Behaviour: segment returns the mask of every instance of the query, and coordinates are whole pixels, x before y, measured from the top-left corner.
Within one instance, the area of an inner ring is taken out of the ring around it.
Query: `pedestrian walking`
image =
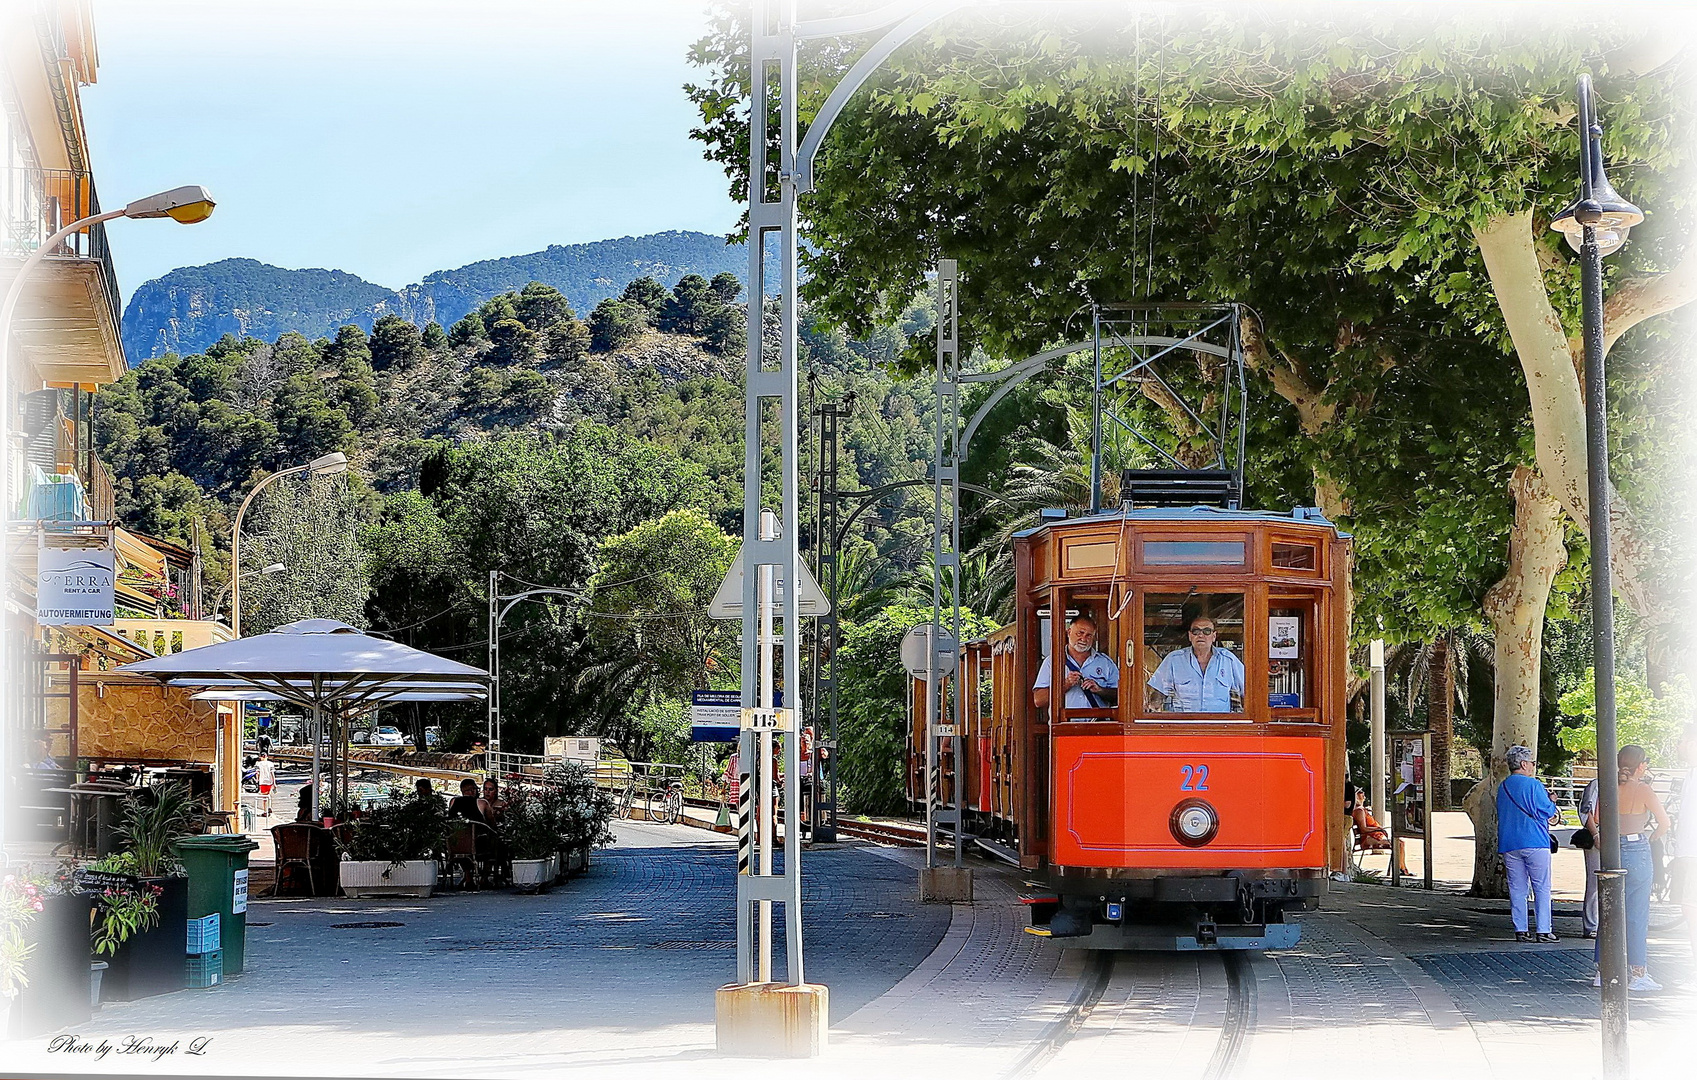
[[[1650,843],[1652,822],[1657,832],[1671,830],[1671,821],[1649,782],[1648,754],[1641,746],[1629,744],[1620,748],[1617,757],[1618,823],[1621,867],[1626,873],[1626,925],[1628,962],[1630,969],[1629,990],[1644,992],[1663,988],[1647,972],[1647,943],[1651,888],[1655,877]],[[1600,827],[1598,812],[1594,809],[1590,820],[1593,830]],[[1600,963],[1600,942],[1594,950],[1594,958]],[[1600,967],[1593,985],[1601,985]]]
[[[1511,771],[1497,790],[1498,849],[1506,865],[1510,897],[1511,917],[1517,942],[1554,942],[1559,940],[1551,926],[1551,866],[1552,844],[1549,825],[1560,821],[1560,812],[1541,783],[1534,778],[1536,763],[1532,749],[1518,745],[1508,748],[1506,759]],[[1528,891],[1535,907],[1536,931],[1529,929],[1527,911]]]
[[[1599,919],[1599,898],[1597,873],[1600,868],[1600,851],[1597,845],[1595,832],[1588,824],[1597,804],[1598,796],[1598,779],[1593,779],[1585,788],[1578,805],[1578,812],[1587,841],[1581,840],[1579,831],[1575,835],[1575,845],[1582,848],[1586,875],[1582,916],[1583,936],[1587,939],[1594,939],[1597,934]]]
[[[255,765],[255,779],[259,790],[262,814],[268,820],[271,816],[271,801],[276,782],[276,765],[267,753],[262,752]]]

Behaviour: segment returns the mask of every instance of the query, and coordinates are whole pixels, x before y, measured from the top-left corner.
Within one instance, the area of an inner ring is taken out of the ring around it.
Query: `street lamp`
[[[10,342],[12,321],[31,272],[66,238],[75,233],[100,223],[121,218],[145,219],[167,217],[187,225],[207,220],[216,204],[204,187],[193,185],[172,189],[128,204],[121,209],[94,214],[74,221],[53,233],[24,260],[12,279],[0,307],[0,539],[9,538],[14,495],[11,489],[12,465]],[[7,753],[11,746],[10,692],[0,692],[0,864],[5,862],[6,803],[9,797],[4,780],[11,768]],[[9,664],[12,657],[10,642],[10,619],[0,617],[0,667]],[[0,555],[0,580],[10,581],[9,542],[6,555]]]
[[[269,565],[257,571],[250,571],[241,575],[243,577],[249,577],[257,574],[268,575],[283,571],[287,568],[285,564],[278,562]],[[231,582],[227,582],[220,588],[211,611],[214,620],[222,606],[224,599],[231,587]]]
[[[1581,255],[1592,605],[1598,780],[1599,923],[1598,934],[1602,1040],[1604,1075],[1612,1080],[1628,1076],[1627,965],[1624,919],[1625,880],[1621,865],[1618,820],[1618,788],[1612,778],[1617,754],[1614,639],[1610,558],[1609,477],[1601,258],[1622,246],[1631,227],[1643,221],[1645,213],[1616,193],[1604,174],[1601,147],[1602,128],[1595,113],[1590,76],[1581,74],[1578,81],[1579,119],[1582,140],[1580,197],[1551,221]]]
[[[281,478],[306,472],[313,476],[327,476],[345,473],[349,467],[348,458],[338,450],[322,456],[302,465],[290,467],[271,474],[254,486],[239,508],[232,527],[232,576],[229,584],[231,592],[231,628],[234,636],[240,637],[240,602],[239,598],[240,566],[241,523],[246,512],[255,497],[271,483]]]

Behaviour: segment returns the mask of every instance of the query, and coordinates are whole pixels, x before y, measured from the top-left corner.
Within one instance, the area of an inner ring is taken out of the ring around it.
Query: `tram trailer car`
[[[1346,866],[1343,791],[1350,539],[1314,509],[1300,508],[1288,514],[1187,507],[1128,510],[1048,523],[1015,537],[1016,622],[961,649],[962,735],[942,740],[943,798],[952,800],[957,784],[967,831],[1013,852],[1039,888],[1027,898],[1031,932],[1074,948],[1163,950],[1288,948],[1296,944],[1300,929],[1285,914],[1317,907],[1331,873]],[[1119,666],[1118,702],[1111,707],[1069,708],[1056,680],[1051,709],[1038,710],[1031,692],[1044,659],[1066,651],[1068,622],[1083,612],[1098,625],[1097,649]],[[1217,649],[1229,650],[1243,667],[1242,692],[1206,713],[1149,685],[1166,656],[1190,647],[1187,626],[1201,615],[1214,623]],[[915,707],[910,730],[909,798],[923,802],[923,707]]]

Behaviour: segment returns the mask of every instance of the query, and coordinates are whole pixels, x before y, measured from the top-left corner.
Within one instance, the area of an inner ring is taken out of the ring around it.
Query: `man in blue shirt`
[[[1535,754],[1525,746],[1516,745],[1509,748],[1505,756],[1511,772],[1498,787],[1496,801],[1499,852],[1505,861],[1510,895],[1510,910],[1517,941],[1557,942],[1550,923],[1551,849],[1550,824],[1560,822],[1560,813],[1542,784],[1534,778]],[[1526,906],[1529,890],[1532,895],[1536,916],[1537,933],[1529,932]]]
[[[1118,697],[1119,671],[1113,660],[1096,650],[1097,627],[1090,614],[1082,613],[1068,625],[1068,647],[1065,654],[1066,673],[1063,684],[1066,688],[1065,705],[1067,709],[1105,709],[1117,707]],[[1038,709],[1050,707],[1052,676],[1052,657],[1044,657],[1034,684],[1033,702]]]
[[[1217,630],[1213,619],[1204,614],[1191,619],[1187,629],[1190,647],[1175,650],[1164,658],[1149,682],[1151,709],[1171,711],[1220,713],[1241,711],[1245,684],[1245,669],[1242,661],[1226,649],[1216,647]]]

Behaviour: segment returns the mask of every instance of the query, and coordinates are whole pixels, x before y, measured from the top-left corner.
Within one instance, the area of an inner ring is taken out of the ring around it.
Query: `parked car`
[[[377,728],[372,740],[373,745],[382,746],[405,746],[405,740],[398,727],[384,725]]]
[[[359,745],[369,745],[372,743],[373,735],[370,729],[362,729],[353,731],[350,737],[351,744]]]

